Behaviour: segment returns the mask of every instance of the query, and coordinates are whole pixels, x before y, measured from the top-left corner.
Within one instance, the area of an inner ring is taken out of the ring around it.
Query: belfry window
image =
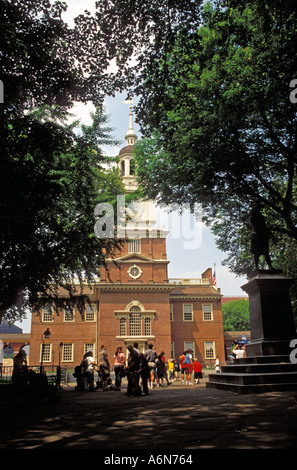
[[[131,239],[130,241],[129,239],[129,244],[128,249],[129,253],[141,253],[141,244],[140,239]]]
[[[122,177],[125,176],[125,162],[123,159],[121,162],[121,175]]]
[[[135,174],[135,161],[136,160],[132,159],[130,161],[130,176],[136,175]]]

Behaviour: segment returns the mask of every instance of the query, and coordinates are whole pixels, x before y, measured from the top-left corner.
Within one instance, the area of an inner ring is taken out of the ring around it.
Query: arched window
[[[129,335],[132,336],[140,336],[142,332],[141,323],[141,311],[139,307],[138,306],[134,306],[130,308],[129,327]]]
[[[121,162],[121,175],[122,177],[125,176],[125,162],[123,159]]]

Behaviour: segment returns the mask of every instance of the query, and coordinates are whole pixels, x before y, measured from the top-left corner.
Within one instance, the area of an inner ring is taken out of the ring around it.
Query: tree
[[[289,99],[289,84],[295,71],[296,59],[296,38],[295,15],[285,1],[286,9],[276,1],[268,4],[261,2],[250,2],[244,6],[235,7],[233,2],[223,2],[223,8],[207,6],[204,13],[204,24],[185,41],[183,35],[177,36],[170,58],[161,64],[167,71],[163,97],[157,89],[157,73],[151,76],[151,97],[143,121],[153,122],[153,127],[158,129],[154,136],[159,149],[158,169],[163,165],[168,172],[166,193],[163,185],[158,195],[154,190],[160,181],[151,186],[152,178],[158,177],[155,171],[152,175],[152,155],[143,151],[138,153],[141,183],[152,188],[150,196],[182,203],[200,201],[204,203],[207,216],[211,219],[219,217],[228,197],[237,197],[244,208],[260,199],[274,214],[276,229],[297,240],[295,195],[296,189],[296,109]]]
[[[118,64],[122,72],[127,70],[126,64],[133,48],[135,65],[129,69],[130,77],[136,77],[130,87],[133,93],[140,96],[137,114],[139,125],[147,138],[138,143],[136,155],[139,181],[146,196],[167,203],[203,203],[206,224],[211,224],[230,219],[234,206],[241,225],[256,201],[262,201],[273,225],[274,232],[279,240],[290,240],[294,248],[297,240],[296,171],[296,104],[290,101],[290,84],[297,75],[297,46],[296,9],[293,0],[251,1],[243,3],[232,0],[208,2],[202,7],[199,2],[160,1],[154,2],[132,0],[124,7],[123,2],[114,0],[108,3],[109,7],[97,17],[102,29],[107,28],[107,21],[112,11],[113,17],[108,31],[117,47]],[[128,31],[131,45],[125,49],[123,38]],[[220,225],[216,224],[215,229],[218,234]],[[158,6],[161,12],[156,15]]]
[[[249,307],[249,303],[247,299],[241,299],[243,300],[230,301],[222,304],[223,324],[224,331],[248,331],[250,328]]]
[[[98,277],[100,266],[105,264],[105,257],[110,256],[119,245],[120,240],[103,238],[97,238],[94,234],[95,219],[94,210],[98,203],[105,201],[115,204],[116,195],[124,191],[117,171],[104,168],[106,161],[98,145],[98,140],[103,144],[102,131],[103,118],[96,114],[94,124],[89,128],[84,127],[82,136],[77,136],[69,129],[50,123],[43,124],[31,117],[27,117],[23,127],[17,127],[15,123],[7,137],[11,162],[1,171],[2,207],[1,216],[4,229],[1,234],[1,308],[3,312],[13,305],[17,308],[7,311],[6,318],[14,318],[16,314],[22,314],[25,307],[33,303],[37,306],[54,299],[57,307],[59,298],[62,306],[66,299],[81,306],[86,299],[82,283],[87,279],[90,283],[94,277]],[[62,299],[57,293],[62,287],[65,291],[65,295]]]
[[[77,304],[80,308],[87,299],[84,288],[85,279],[91,283],[108,256],[119,246],[122,240],[97,238],[94,233],[95,218],[94,211],[96,204],[105,201],[115,204],[117,194],[122,193],[123,189],[118,175],[100,149],[101,145],[116,143],[110,136],[111,130],[106,127],[106,120],[101,104],[103,85],[101,78],[108,59],[101,61],[102,73],[94,84],[89,80],[79,56],[79,45],[88,45],[88,35],[79,34],[78,29],[71,30],[60,20],[64,5],[57,1],[53,6],[48,0],[30,0],[25,1],[1,1],[1,50],[0,59],[1,79],[4,85],[4,103],[0,104],[0,136],[1,148],[0,171],[0,222],[1,226],[0,245],[0,322],[4,315],[11,321],[22,318],[26,309],[35,303],[37,307],[46,302],[53,301],[59,309],[64,303]],[[74,124],[68,126],[69,110],[75,100],[86,101],[90,99],[98,106],[91,126],[82,126],[80,133],[74,132]],[[99,83],[101,88],[99,96],[95,92]],[[61,297],[57,292],[62,289],[65,295]]]

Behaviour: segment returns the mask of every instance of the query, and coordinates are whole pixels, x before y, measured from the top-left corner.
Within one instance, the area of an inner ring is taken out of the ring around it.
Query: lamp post
[[[44,341],[45,339],[49,339],[51,335],[49,328],[47,328],[47,330],[41,335],[42,343],[41,359],[40,370],[40,374],[42,374],[43,363],[44,351],[44,345],[45,345]]]
[[[59,347],[59,364],[57,368],[57,389],[60,389],[61,375],[61,351],[63,346],[63,342],[60,342]]]

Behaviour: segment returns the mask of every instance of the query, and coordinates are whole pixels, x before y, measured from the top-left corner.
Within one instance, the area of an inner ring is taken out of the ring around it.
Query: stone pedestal
[[[249,295],[251,341],[246,347],[246,356],[285,355],[290,354],[290,349],[289,345],[291,340],[296,337],[296,330],[294,324],[289,293],[289,289],[293,283],[292,279],[288,278],[281,272],[260,271],[241,288]]]
[[[297,363],[291,363],[289,353],[291,352],[290,343],[292,339],[297,338],[296,330],[294,324],[289,293],[289,289],[293,281],[285,276],[280,272],[259,271],[250,281],[241,288],[249,295],[251,337],[251,343],[246,346],[246,358],[234,359],[233,364],[223,365],[220,374],[210,374],[206,387],[231,391],[237,393],[262,393],[274,391],[280,391],[297,390]]]

